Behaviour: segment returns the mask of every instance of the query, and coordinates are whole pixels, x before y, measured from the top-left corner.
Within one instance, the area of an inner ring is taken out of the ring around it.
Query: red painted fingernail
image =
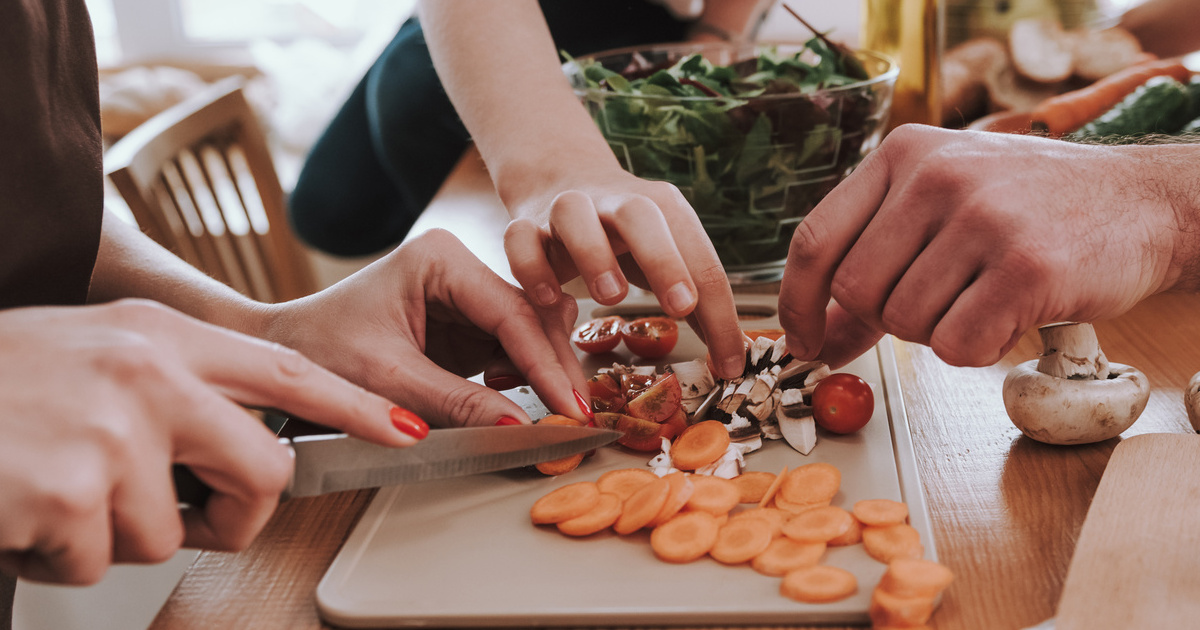
[[[524,378],[519,375],[506,374],[491,377],[484,380],[484,384],[491,389],[498,391],[503,391],[517,387],[526,384]]]
[[[577,391],[573,390],[574,396],[581,410],[589,420],[594,420],[594,415],[587,400]]]
[[[506,416],[500,418],[495,424],[498,426],[502,426],[517,425],[522,424],[518,419],[511,417]]]
[[[395,428],[408,435],[417,439],[422,439],[427,436],[429,432],[429,428],[428,424],[411,411],[397,406],[392,408],[390,412],[390,416],[392,423]]]

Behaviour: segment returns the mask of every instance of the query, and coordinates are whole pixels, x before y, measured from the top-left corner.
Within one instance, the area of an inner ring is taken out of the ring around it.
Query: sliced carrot
[[[563,458],[539,463],[534,466],[538,471],[548,476],[557,476],[568,473],[576,469],[584,459],[584,453],[579,453]]]
[[[730,521],[720,528],[717,539],[709,553],[716,560],[725,564],[738,564],[749,561],[766,549],[774,538],[771,525],[763,519],[743,518]]]
[[[873,526],[888,525],[906,523],[909,515],[908,506],[904,503],[886,499],[870,499],[856,502],[853,507],[854,516],[864,525]]]
[[[857,581],[854,575],[844,569],[827,565],[818,564],[789,571],[784,577],[780,587],[781,594],[795,600],[808,603],[826,603],[841,600],[854,594],[857,590]]]
[[[777,477],[774,473],[762,471],[745,471],[731,480],[740,491],[740,503],[758,503]]]
[[[782,535],[782,528],[789,515],[781,510],[771,507],[756,507],[738,512],[730,517],[730,521],[747,518],[759,518],[764,519],[770,524],[773,538],[776,538]]]
[[[880,588],[873,589],[868,609],[868,613],[874,627],[884,626],[911,627],[924,625],[932,616],[934,608],[934,597],[901,597],[890,593]]]
[[[538,471],[549,476],[556,476],[568,473],[577,468],[584,458],[585,453],[579,453],[563,458],[539,463],[534,466]],[[539,423],[570,426],[581,426],[580,422],[570,417],[557,414],[551,414],[539,420]]]
[[[948,567],[930,560],[918,558],[901,558],[890,562],[877,587],[883,589],[894,595],[901,597],[926,597],[933,598],[940,594],[954,580],[954,574]]]
[[[675,439],[671,449],[672,464],[680,470],[695,470],[716,461],[725,453],[731,441],[724,424],[715,420],[706,420],[690,426]]]
[[[658,478],[644,485],[623,502],[622,513],[612,527],[615,532],[622,535],[630,534],[650,524],[659,513],[666,501],[670,492],[670,484],[666,479]]]
[[[770,576],[782,576],[790,571],[803,567],[817,564],[825,552],[827,546],[823,543],[802,543],[786,538],[777,538],[761,553],[754,557],[751,562],[752,568],[760,573]]]
[[[852,518],[852,526],[843,534],[826,542],[829,547],[848,546],[860,543],[862,540],[862,535],[863,527],[860,521],[856,518]]]
[[[919,534],[912,526],[905,524],[884,526],[866,526],[863,530],[863,542],[864,550],[873,558],[883,563],[888,564],[895,560],[905,558],[920,558],[925,551],[920,541]]]
[[[617,495],[606,493],[601,493],[598,503],[589,511],[577,517],[557,523],[557,527],[562,533],[572,536],[587,536],[603,530],[613,525],[621,514],[622,508],[622,501]]]
[[[758,503],[759,507],[766,507],[770,506],[772,501],[777,493],[788,473],[788,467],[785,466],[775,478],[772,483],[763,494]]]
[[[537,500],[531,508],[530,515],[534,524],[549,524],[562,522],[582,515],[591,510],[600,501],[600,491],[594,482],[585,481],[570,484],[561,487],[545,495]]]
[[[694,485],[689,475],[677,471],[662,477],[669,483],[669,493],[658,513],[649,525],[653,527],[666,522],[678,513],[688,502],[694,492]]]
[[[675,563],[685,563],[694,561],[708,553],[716,541],[720,527],[715,516],[702,510],[682,513],[654,529],[650,537],[650,545],[656,556],[663,561]]]
[[[801,543],[825,543],[846,533],[853,525],[854,516],[844,509],[836,506],[821,506],[794,516],[783,525],[782,532],[784,536]]]
[[[740,493],[736,485],[731,481],[727,479],[705,475],[693,475],[691,478],[694,488],[692,495],[687,504],[687,509],[704,511],[717,515],[726,514],[740,503]]]
[[[839,491],[841,480],[841,472],[834,466],[823,461],[803,465],[792,470],[787,474],[778,491],[786,501],[799,504],[829,504]]]
[[[628,498],[639,488],[649,482],[658,478],[653,472],[644,468],[625,468],[606,472],[599,477],[596,482],[601,492],[615,494],[623,500]]]
[[[813,503],[795,503],[787,500],[781,494],[777,492],[772,501],[773,506],[793,516],[798,515],[804,512],[820,507],[829,505],[829,502]]]

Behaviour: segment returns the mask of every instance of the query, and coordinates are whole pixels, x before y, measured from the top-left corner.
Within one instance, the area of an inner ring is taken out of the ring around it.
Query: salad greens
[[[794,226],[859,162],[865,149],[872,148],[881,135],[891,88],[890,81],[869,81],[861,62],[830,47],[816,36],[788,55],[775,48],[762,48],[728,66],[714,65],[699,52],[677,52],[664,48],[568,61],[567,69],[585,104],[625,168],[641,178],[668,181],[679,187],[698,214],[723,263],[729,268],[777,263],[785,258]]]

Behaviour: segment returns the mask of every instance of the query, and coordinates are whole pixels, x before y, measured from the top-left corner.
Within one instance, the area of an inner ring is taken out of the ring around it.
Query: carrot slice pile
[[[586,481],[569,484],[561,487],[540,498],[531,508],[530,515],[534,524],[553,524],[568,520],[582,515],[589,511],[599,502],[600,494],[598,487],[594,482]]]
[[[790,571],[784,577],[780,587],[781,594],[795,600],[808,603],[826,603],[841,600],[854,594],[857,590],[857,580],[853,574],[841,568],[819,564]]]
[[[731,520],[720,528],[717,539],[709,553],[715,560],[725,564],[739,564],[749,561],[766,550],[774,538],[770,524],[762,519],[749,518],[745,519]]]
[[[822,543],[801,543],[788,538],[777,538],[761,553],[754,557],[751,561],[752,568],[762,574],[777,577],[799,568],[818,564],[826,549],[826,545]]]
[[[822,506],[804,512],[792,517],[783,525],[782,532],[784,536],[801,543],[825,543],[848,532],[853,525],[854,517],[848,511],[836,506]]]
[[[740,492],[736,485],[728,479],[703,475],[693,475],[691,479],[693,486],[693,492],[687,503],[687,509],[705,511],[715,515],[727,514],[740,503]]]
[[[783,499],[794,504],[829,504],[839,491],[841,480],[841,472],[834,466],[824,462],[816,462],[795,468],[788,473],[779,488],[779,492]]]
[[[868,526],[863,529],[863,545],[866,552],[873,558],[886,564],[901,558],[919,558],[925,553],[917,530],[906,524],[883,526]]]
[[[688,502],[694,492],[694,485],[689,476],[682,472],[673,472],[662,478],[668,482],[669,489],[667,497],[659,511],[648,525],[655,526],[665,523],[678,513]]]
[[[868,614],[875,626],[889,626],[910,627],[924,625],[932,615],[934,607],[934,599],[927,597],[900,597],[879,588],[873,590],[868,610]]]
[[[671,448],[672,465],[681,470],[695,470],[714,462],[725,453],[731,441],[724,424],[715,420],[706,420],[690,426],[677,437]]]
[[[870,499],[856,502],[853,507],[854,516],[864,525],[877,526],[899,524],[907,522],[909,512],[907,504],[887,499]]]
[[[696,511],[682,513],[654,529],[650,537],[651,548],[659,559],[673,563],[686,563],[694,561],[706,555],[717,540],[720,527],[715,516],[707,512]]]
[[[614,494],[601,493],[598,502],[591,510],[577,517],[557,523],[557,527],[562,533],[572,536],[587,536],[603,530],[613,525],[622,512],[622,500]]]
[[[735,477],[732,481],[740,492],[740,503],[759,503],[769,487],[773,484],[777,476],[773,473],[761,471],[746,471]]]
[[[948,587],[954,578],[953,572],[947,567],[931,560],[921,559],[897,559],[890,563],[879,583],[879,588],[901,597],[935,597]]]
[[[621,514],[612,527],[615,532],[622,535],[630,534],[650,524],[662,509],[670,493],[670,481],[660,478],[648,483],[633,493],[629,498],[624,501]]]
[[[614,494],[624,500],[630,496],[639,488],[653,480],[658,479],[656,475],[648,469],[640,468],[625,468],[606,472],[597,479],[596,483],[601,492]]]
[[[950,569],[933,561],[921,559],[899,559],[890,563],[882,578],[872,593],[868,613],[875,628],[898,627],[924,627],[932,615],[936,599],[955,577]]]

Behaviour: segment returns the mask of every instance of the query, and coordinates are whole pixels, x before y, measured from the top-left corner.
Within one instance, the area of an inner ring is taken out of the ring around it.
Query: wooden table
[[[942,362],[927,347],[896,341],[899,378],[941,560],[958,574],[931,623],[938,630],[1016,630],[1053,617],[1077,536],[1098,483],[1118,438],[1094,445],[1071,447],[1046,446],[1023,437],[1005,416],[1000,387],[1009,367],[1035,356],[1041,346],[1033,330],[997,365],[985,368],[954,368]],[[371,490],[292,501],[283,505],[253,545],[242,553],[203,552],[185,575],[153,624],[153,629],[272,628],[296,630],[328,627],[317,618],[315,588],[373,495]],[[1191,375],[1200,370],[1200,295],[1171,294],[1150,298],[1119,319],[1095,324],[1108,358],[1143,369],[1154,389],[1144,415],[1123,436],[1158,432],[1191,433],[1183,405],[1183,389]],[[484,261],[496,269],[507,269],[499,238],[507,218],[476,158],[467,156],[415,230],[444,227],[458,234]]]

